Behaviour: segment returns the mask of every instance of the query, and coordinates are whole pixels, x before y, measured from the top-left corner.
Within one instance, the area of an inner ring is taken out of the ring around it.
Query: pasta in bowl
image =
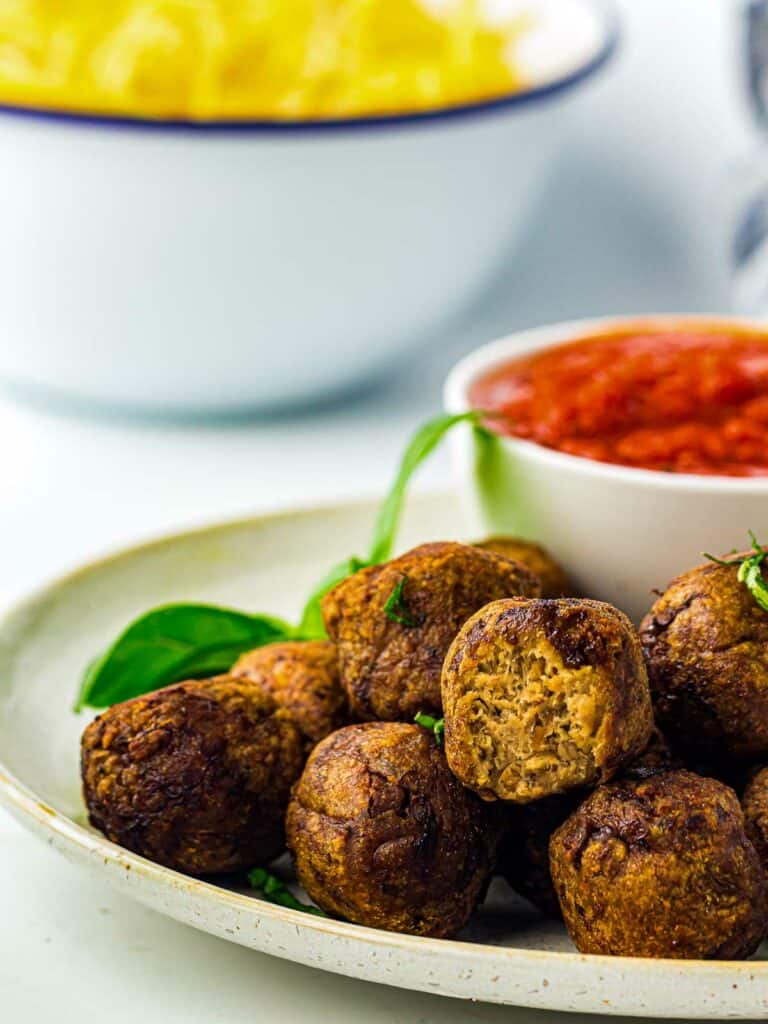
[[[497,97],[525,87],[531,77],[518,58],[518,45],[536,25],[531,13],[514,7],[492,14],[480,0],[450,0],[427,6],[419,0],[299,0],[286,5],[278,0],[194,0],[125,0],[108,6],[91,0],[53,6],[41,0],[17,0],[0,6],[0,98],[23,105],[138,116],[201,119],[295,118],[308,119],[392,113],[453,105]]]

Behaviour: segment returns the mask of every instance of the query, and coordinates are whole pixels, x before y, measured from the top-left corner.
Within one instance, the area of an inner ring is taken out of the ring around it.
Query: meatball
[[[552,834],[580,804],[587,794],[584,790],[570,793],[552,796],[533,803],[510,808],[507,828],[499,848],[497,863],[497,872],[505,877],[512,888],[527,899],[546,916],[555,919],[562,917],[559,901],[552,880],[549,861],[549,845]]]
[[[117,705],[100,715],[86,728],[82,740],[81,766],[84,796],[91,824],[113,841],[156,862],[193,875],[208,875],[235,871],[270,861],[284,849],[283,819],[292,784],[301,772],[304,759],[302,737],[289,715],[264,692],[246,681],[225,676],[205,680],[184,682]]]
[[[336,647],[328,641],[288,641],[265,645],[241,656],[232,669],[231,674],[254,682],[270,694],[277,704],[287,710],[310,747],[345,723],[346,699],[340,680]]]
[[[493,602],[475,615],[461,628],[446,657],[442,680],[445,721],[445,746],[449,765],[459,780],[485,798],[524,803],[607,780],[640,754],[648,742],[653,726],[649,689],[639,643],[628,619],[612,606],[595,601],[571,599],[525,601],[516,599]]]
[[[341,675],[353,714],[361,720],[411,720],[419,712],[441,714],[440,675],[444,656],[455,635],[469,616],[492,600],[513,596],[537,596],[540,584],[527,569],[490,552],[455,543],[434,543],[423,545],[388,563],[363,569],[336,586],[323,600],[323,617],[329,637],[338,645]]]
[[[650,769],[656,770],[661,768],[674,769],[685,767],[672,750],[666,738],[658,727],[654,725],[649,741],[643,750],[631,764],[631,770]]]
[[[287,813],[287,836],[299,880],[312,899],[326,911],[362,925],[425,936],[449,936],[463,927],[483,895],[492,870],[499,830],[495,815],[452,776],[432,734],[412,724],[376,722],[349,726],[329,736],[315,748],[296,787]]]
[[[745,825],[747,834],[757,852],[766,873],[768,873],[768,768],[763,767],[759,770],[747,785],[742,798],[742,806],[745,818]]]
[[[691,763],[705,762],[718,774],[718,763],[724,760],[757,760],[768,756],[768,614],[759,607],[748,590],[737,580],[737,568],[707,563],[677,577],[642,622],[640,630],[658,724]]]
[[[751,956],[768,930],[768,892],[759,859],[744,830],[744,819],[735,793],[723,783],[685,771],[659,771],[642,778],[617,781],[597,789],[553,835],[550,846],[551,870],[567,927],[577,948],[583,953],[646,957],[740,959]]]
[[[535,542],[511,537],[500,536],[490,538],[475,544],[476,547],[493,552],[524,565],[538,577],[542,586],[542,597],[553,598],[569,596],[573,595],[573,590],[563,569],[552,557],[547,550]]]

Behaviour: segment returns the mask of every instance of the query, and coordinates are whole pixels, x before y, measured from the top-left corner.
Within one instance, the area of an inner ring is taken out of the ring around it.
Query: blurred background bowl
[[[596,0],[532,0],[524,5],[539,16],[530,64],[542,66],[532,88],[495,101],[430,113],[323,123],[180,124],[6,109],[0,111],[0,377],[21,391],[101,406],[167,414],[228,413],[313,401],[364,385],[433,334],[483,289],[522,233],[574,110],[572,95],[611,57],[618,31],[612,7]]]

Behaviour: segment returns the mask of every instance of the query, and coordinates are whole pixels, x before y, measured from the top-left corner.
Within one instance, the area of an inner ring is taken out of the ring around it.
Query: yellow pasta
[[[491,22],[481,10],[481,0],[447,0],[428,8],[417,0],[41,0],[0,0],[0,103],[142,117],[194,119],[328,119],[431,109],[486,99],[512,92],[525,84],[515,60],[515,44],[526,28],[526,19],[518,16]]]

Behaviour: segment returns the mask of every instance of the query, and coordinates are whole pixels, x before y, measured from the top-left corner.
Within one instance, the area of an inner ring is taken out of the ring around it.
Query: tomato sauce
[[[585,338],[509,361],[487,373],[473,384],[470,395],[473,407],[503,414],[504,418],[490,422],[499,432],[533,441],[548,448],[602,462],[666,472],[746,477],[768,475],[768,335],[734,328],[697,328],[666,330],[637,330]]]

